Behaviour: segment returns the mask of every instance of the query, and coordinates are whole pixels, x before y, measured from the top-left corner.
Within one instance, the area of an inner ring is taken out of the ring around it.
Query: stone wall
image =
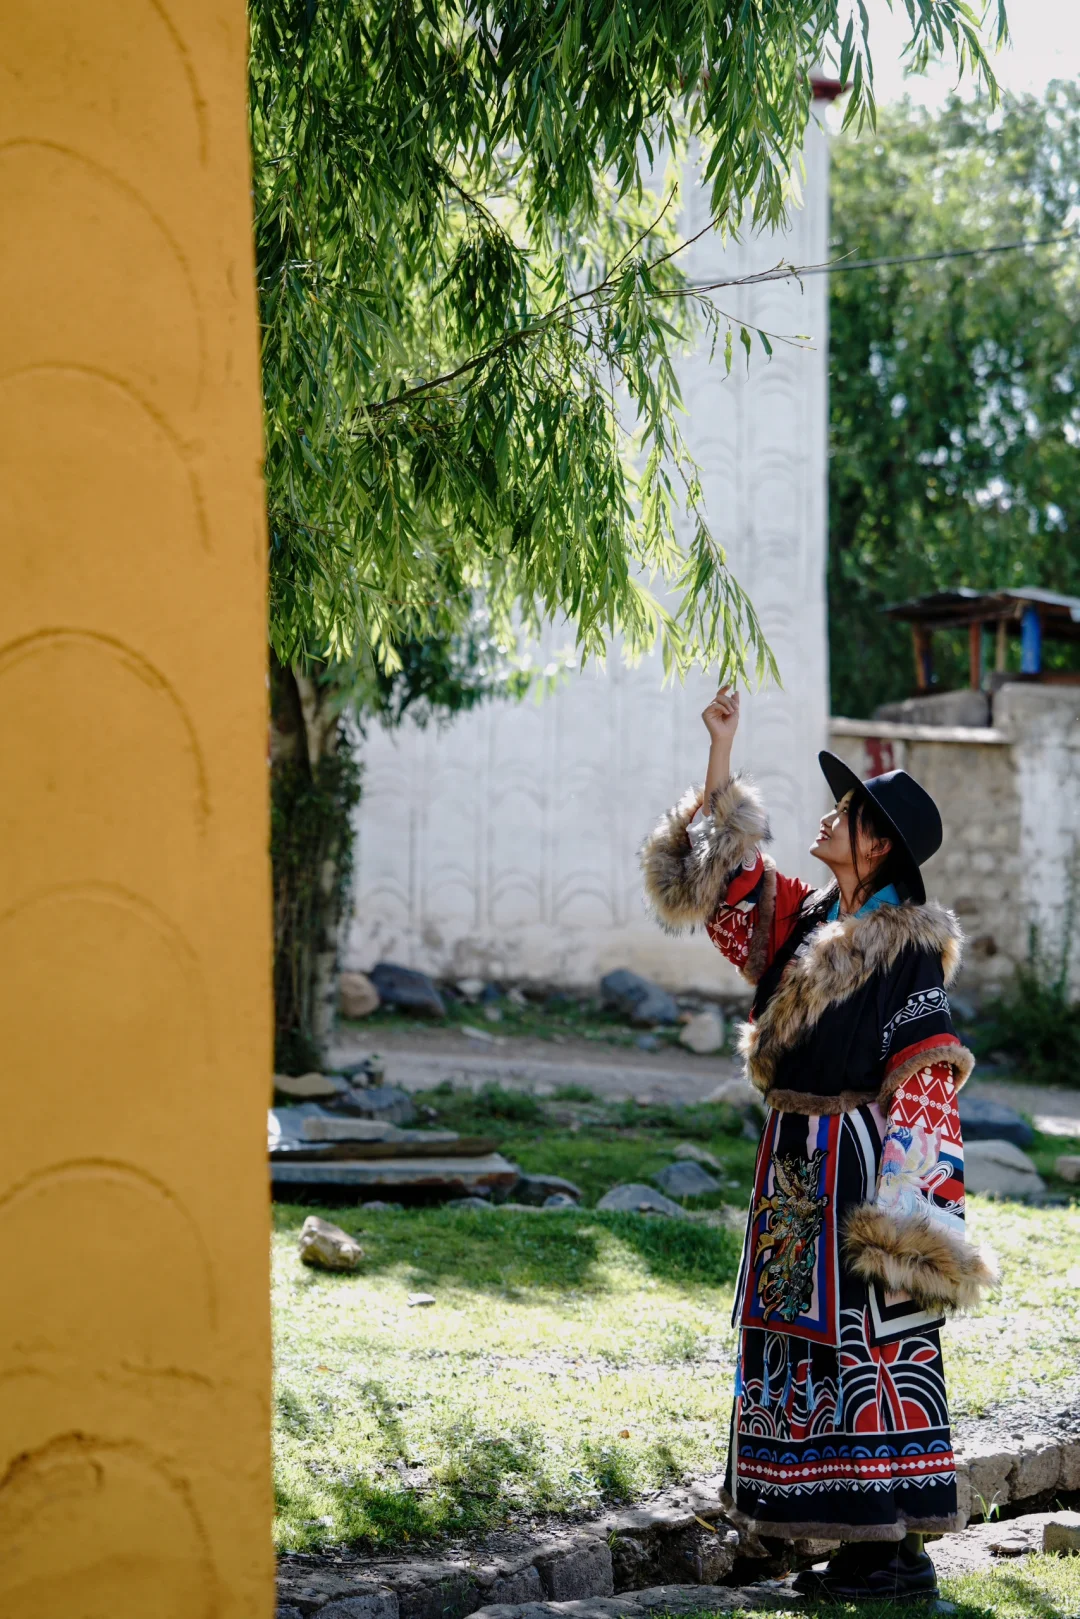
[[[628,669],[615,649],[605,669],[590,667],[541,704],[493,705],[459,718],[446,730],[371,732],[364,746],[364,797],[359,809],[354,912],[345,950],[346,966],[364,969],[386,958],[446,976],[473,974],[587,986],[609,968],[627,965],[674,986],[737,994],[740,981],[703,936],[669,939],[644,914],[635,852],[654,818],[705,771],[707,739],[699,714],[717,686],[712,672],[666,690],[658,657]],[[739,753],[769,796],[779,857],[789,870],[809,871],[808,831],[826,803],[815,755],[826,739],[827,689],[824,585],[826,461],[826,277],[732,289],[722,303],[731,314],[780,334],[812,334],[811,346],[777,344],[771,362],[760,348],[727,378],[721,359],[710,361],[709,342],[680,362],[686,437],[700,465],[709,521],[759,614],[785,683],[749,703]],[[728,246],[707,234],[686,255],[691,278],[706,281],[767,269],[783,258],[794,264],[819,263],[827,256],[827,149],[824,131],[814,124],[806,146],[805,206],[794,211],[789,231]],[[681,229],[690,238],[707,223],[707,196],[701,188],[689,194]],[[566,629],[551,633],[554,647],[572,640]]]
[[[1080,856],[1080,688],[1010,683],[993,696],[991,727],[965,727],[835,719],[831,723],[832,748],[864,777],[894,767],[905,768],[926,786],[940,806],[945,832],[942,849],[925,868],[928,893],[956,910],[968,940],[960,989],[977,1000],[999,989],[1028,957],[1033,926],[1043,949],[1056,959],[1069,943],[1072,987],[1080,992],[1080,940],[1075,913]]]

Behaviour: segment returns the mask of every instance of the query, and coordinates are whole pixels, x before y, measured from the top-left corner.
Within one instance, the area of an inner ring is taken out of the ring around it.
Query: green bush
[[[986,1006],[978,1040],[980,1054],[1001,1050],[1016,1063],[1018,1076],[1039,1083],[1080,1087],[1080,1002],[1069,997],[1069,952],[1066,945],[1056,963],[1041,950],[1037,932],[1033,928],[1028,962],[1017,969],[1012,988]],[[1067,919],[1066,938],[1071,934],[1071,914]]]

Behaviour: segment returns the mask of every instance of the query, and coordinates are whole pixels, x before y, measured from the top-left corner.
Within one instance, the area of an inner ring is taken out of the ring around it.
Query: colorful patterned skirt
[[[766,1537],[899,1540],[910,1530],[936,1532],[958,1528],[955,1469],[938,1328],[943,1318],[919,1308],[908,1295],[891,1295],[853,1275],[842,1261],[840,1241],[845,1211],[874,1195],[885,1123],[877,1106],[829,1117],[772,1112],[763,1133],[735,1312],[741,1330],[726,1485],[728,1508],[736,1522]]]
[[[810,1343],[787,1334],[752,1328],[743,1330],[726,1481],[729,1508],[738,1522],[762,1535],[789,1538],[805,1536],[839,1539],[899,1539],[910,1530],[937,1532],[958,1528],[955,1469],[938,1332],[932,1329],[881,1346],[872,1345],[868,1310],[844,1309],[841,1346]]]

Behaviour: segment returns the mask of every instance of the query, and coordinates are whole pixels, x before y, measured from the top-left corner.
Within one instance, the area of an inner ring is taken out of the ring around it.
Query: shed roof
[[[886,607],[884,611],[889,617],[933,628],[961,627],[981,622],[993,623],[1002,621],[1018,631],[1025,610],[1034,606],[1038,611],[1044,637],[1051,639],[1080,640],[1080,598],[1045,590],[1039,587],[1027,586],[987,591],[963,587],[933,593]]]

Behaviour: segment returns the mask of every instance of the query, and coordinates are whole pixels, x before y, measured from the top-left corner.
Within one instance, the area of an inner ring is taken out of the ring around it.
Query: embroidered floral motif
[[[773,1156],[772,1164],[774,1188],[773,1196],[761,1196],[754,1211],[754,1220],[767,1213],[767,1221],[757,1240],[753,1264],[769,1251],[772,1255],[758,1276],[758,1294],[763,1316],[777,1315],[789,1323],[811,1308],[817,1241],[821,1233],[828,1196],[818,1194],[821,1167],[827,1153],[821,1147],[809,1158]]]

